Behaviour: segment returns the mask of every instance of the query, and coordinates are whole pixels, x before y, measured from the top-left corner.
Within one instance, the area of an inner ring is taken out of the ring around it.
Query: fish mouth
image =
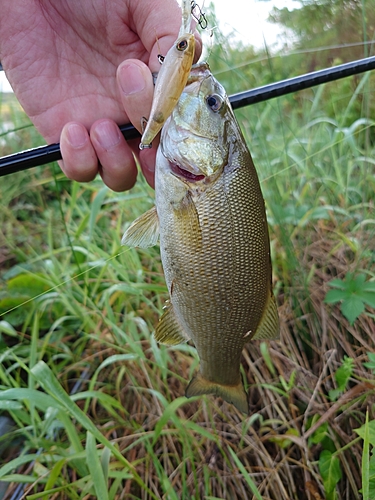
[[[173,173],[177,176],[186,180],[190,182],[197,182],[202,180],[205,179],[205,175],[199,174],[195,174],[183,168],[177,164],[175,163],[169,162],[170,168]]]

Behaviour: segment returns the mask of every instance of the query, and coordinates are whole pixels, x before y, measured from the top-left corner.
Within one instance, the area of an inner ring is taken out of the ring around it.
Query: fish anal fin
[[[154,337],[157,342],[168,345],[176,345],[188,341],[189,337],[180,324],[176,316],[172,303],[168,300],[164,308],[164,312],[160,319],[155,331]]]
[[[120,244],[136,247],[146,248],[157,244],[159,236],[159,221],[156,209],[156,207],[153,207],[134,221],[125,232]]]
[[[206,379],[199,372],[190,382],[185,392],[185,396],[188,398],[195,396],[206,394],[212,394],[219,397],[232,404],[241,412],[247,414],[249,413],[249,408],[247,394],[241,381],[236,385],[224,385],[213,382]]]
[[[276,339],[279,335],[279,319],[275,297],[271,290],[268,302],[260,322],[258,326],[255,335],[250,340],[265,339]]]

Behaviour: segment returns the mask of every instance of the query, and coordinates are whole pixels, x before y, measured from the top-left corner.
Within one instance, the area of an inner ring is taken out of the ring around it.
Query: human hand
[[[62,0],[55,2],[48,0],[25,0],[21,2],[0,0],[0,59],[16,95],[27,114],[48,143],[60,142],[63,161],[60,165],[67,176],[78,181],[90,181],[99,172],[106,184],[117,192],[133,187],[137,173],[133,152],[138,156],[142,170],[148,182],[153,185],[156,148],[139,152],[137,140],[126,142],[117,125],[131,122],[140,131],[142,116],[149,116],[153,92],[152,72],[159,71],[158,53],[165,54],[177,37],[181,22],[181,13],[175,0],[114,0],[107,2],[100,0]],[[201,47],[198,38],[196,46],[196,58],[200,55]]]

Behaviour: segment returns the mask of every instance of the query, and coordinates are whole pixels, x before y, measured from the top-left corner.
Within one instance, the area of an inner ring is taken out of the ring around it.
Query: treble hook
[[[193,0],[191,0],[191,12],[192,16],[197,22],[202,29],[207,29],[208,25],[208,23],[205,14],[197,3]],[[198,9],[198,16],[194,13],[195,9]]]

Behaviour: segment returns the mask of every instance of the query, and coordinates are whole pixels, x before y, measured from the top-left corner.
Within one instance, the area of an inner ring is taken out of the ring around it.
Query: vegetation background
[[[232,406],[210,396],[186,400],[184,390],[199,362],[195,350],[190,344],[171,348],[157,345],[151,336],[167,295],[158,249],[139,250],[120,247],[120,239],[125,227],[153,204],[153,193],[141,177],[133,190],[118,195],[106,189],[100,179],[85,185],[67,180],[55,165],[3,177],[0,184],[0,498],[9,499],[228,499],[375,499],[375,325],[375,204],[375,75],[371,72],[242,109],[236,113],[254,158],[266,202],[270,230],[275,287],[281,319],[281,339],[270,343],[252,342],[243,352],[242,372],[250,395],[251,414],[246,418]],[[295,11],[273,9],[272,19],[284,26],[293,44],[280,49],[277,54],[245,46],[215,29],[213,41],[207,43],[211,68],[229,94],[307,72],[374,54],[375,10],[371,0],[299,0]],[[42,143],[12,95],[2,94],[0,104],[0,156]],[[211,26],[216,25],[213,5],[206,13]]]

